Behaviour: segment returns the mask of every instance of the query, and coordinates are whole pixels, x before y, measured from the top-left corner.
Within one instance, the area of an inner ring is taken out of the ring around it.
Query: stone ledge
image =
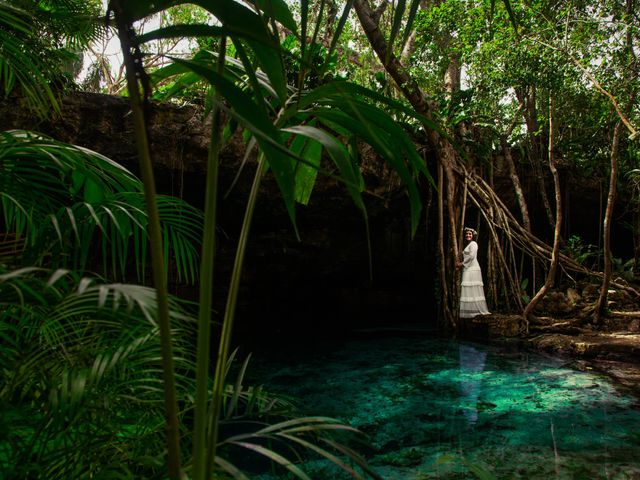
[[[460,328],[463,336],[471,338],[491,340],[497,340],[507,338],[514,338],[519,337],[520,327],[522,316],[516,315],[488,314],[490,315],[480,315],[470,319],[460,319]]]
[[[527,345],[533,348],[559,354],[564,354],[581,358],[593,358],[610,359],[640,362],[640,333],[614,332],[612,333],[596,333],[573,335],[554,333],[538,335],[527,339]]]

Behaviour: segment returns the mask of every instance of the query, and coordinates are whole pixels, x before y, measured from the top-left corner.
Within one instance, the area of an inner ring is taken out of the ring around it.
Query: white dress
[[[461,287],[460,306],[460,310],[459,314],[460,318],[472,318],[478,315],[484,315],[489,314],[484,294],[482,275],[480,266],[477,260],[478,245],[475,241],[471,241],[463,251],[463,267]]]

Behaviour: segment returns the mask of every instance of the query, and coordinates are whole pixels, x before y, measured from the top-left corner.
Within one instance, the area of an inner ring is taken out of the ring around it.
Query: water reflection
[[[481,351],[469,345],[461,344],[459,346],[460,372],[460,384],[461,396],[460,403],[463,409],[464,415],[471,426],[475,426],[478,419],[478,402],[482,380],[482,373],[485,367],[485,363],[487,355],[486,351]]]

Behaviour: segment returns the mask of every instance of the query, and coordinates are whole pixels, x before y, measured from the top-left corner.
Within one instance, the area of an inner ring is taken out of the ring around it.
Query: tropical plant
[[[0,1],[0,41],[2,48],[0,55],[0,95],[7,96],[16,92],[24,98],[28,107],[44,116],[51,107],[59,110],[58,95],[65,83],[71,83],[75,74],[71,65],[79,60],[78,53],[101,33],[101,24],[99,20],[100,3],[96,0],[23,0],[11,2]]]
[[[4,132],[2,146],[4,236],[13,254],[2,261],[17,265],[68,266],[84,271],[93,266],[92,252],[102,253],[103,274],[122,275],[128,271],[127,254],[145,252],[146,237],[150,239],[155,288],[102,284],[59,269],[49,274],[36,270],[4,270],[2,276],[3,336],[13,339],[1,353],[17,375],[4,372],[2,388],[10,415],[2,419],[15,427],[3,443],[4,458],[16,466],[12,474],[38,477],[91,476],[97,473],[130,476],[154,476],[164,469],[165,461],[154,440],[142,452],[118,442],[134,430],[135,438],[159,439],[160,415],[169,418],[169,476],[181,477],[179,444],[194,445],[192,474],[199,479],[215,466],[235,477],[244,478],[242,471],[221,454],[234,444],[266,456],[300,478],[308,478],[302,469],[269,444],[279,441],[322,455],[358,479],[361,475],[350,464],[358,464],[368,476],[377,477],[353,451],[322,433],[354,430],[327,418],[301,418],[224,437],[222,430],[232,411],[239,417],[241,398],[246,398],[245,412],[256,413],[249,405],[268,405],[257,413],[273,415],[273,401],[259,402],[258,390],[242,390],[240,380],[231,388],[224,386],[229,363],[229,341],[244,252],[260,180],[268,169],[275,174],[295,229],[295,201],[307,202],[320,166],[323,150],[337,164],[338,175],[367,220],[362,194],[364,187],[357,165],[357,140],[368,141],[384,154],[408,186],[413,230],[417,227],[421,204],[413,176],[427,171],[404,131],[374,103],[402,110],[402,106],[348,82],[321,85],[310,93],[302,88],[313,67],[309,61],[312,49],[306,42],[308,4],[303,9],[298,85],[286,85],[280,45],[269,21],[274,20],[297,33],[297,27],[285,3],[276,3],[276,10],[261,9],[262,17],[234,2],[204,2],[225,28],[204,25],[167,27],[142,37],[131,36],[131,23],[162,8],[164,4],[127,3],[125,8],[113,1],[127,65],[130,94],[145,187],[142,191],[136,179],[111,161],[91,152],[26,132]],[[175,60],[174,72],[211,82],[216,92],[203,244],[201,300],[199,313],[197,354],[188,348],[191,320],[167,293],[166,263],[171,251],[184,277],[195,278],[195,255],[190,243],[199,229],[197,212],[175,200],[156,196],[142,110],[137,80],[144,82],[145,74],[132,60],[142,42],[185,33],[194,37],[204,34],[218,38],[220,53],[196,56],[193,61]],[[211,302],[215,221],[216,167],[222,129],[220,110],[224,110],[252,135],[249,151],[258,146],[259,165],[242,232],[213,380],[213,405],[207,409],[211,380],[208,373]],[[120,397],[135,397],[133,409],[115,413],[93,426],[97,405],[110,406]],[[163,409],[148,382],[157,382],[159,367],[163,371],[165,400]],[[241,62],[227,61],[224,51],[228,32]],[[190,404],[195,407],[193,438],[180,425],[191,424]],[[123,462],[116,460],[120,448],[133,453]],[[341,30],[351,7],[346,6],[336,29]],[[143,411],[136,405],[141,401],[153,402],[154,408]],[[40,375],[32,375],[37,361],[47,366]],[[139,256],[132,261],[142,272],[145,261]],[[127,381],[139,375],[142,383],[127,387]],[[131,423],[138,415],[145,420],[139,428]],[[92,444],[81,456],[77,445]],[[24,24],[25,33],[32,33],[34,23]],[[26,76],[16,80],[25,91]],[[90,248],[95,239],[101,242],[99,250]],[[114,449],[99,446],[111,439]],[[140,385],[153,399],[136,391]],[[338,137],[347,134],[348,147]]]
[[[144,270],[147,219],[138,179],[124,168],[99,154],[28,132],[3,132],[1,151],[4,252],[0,277],[0,327],[2,371],[0,390],[5,435],[0,440],[0,467],[11,478],[64,478],[111,474],[129,478],[156,477],[163,471],[162,449],[164,410],[159,396],[160,350],[154,289],[130,284],[107,284],[71,270],[28,267],[6,271],[6,265],[70,265],[84,271],[91,252],[105,253],[106,274],[122,275],[132,267]],[[355,432],[333,420],[317,417],[292,417],[293,408],[258,388],[242,386],[243,367],[237,381],[227,385],[221,395],[221,424],[228,433],[220,436],[220,447],[226,457],[216,456],[216,465],[242,479],[241,470],[232,464],[233,450],[240,447],[253,450],[303,477],[300,468],[263,443],[282,439],[315,452],[352,470],[330,451],[348,455],[367,469],[360,457],[335,437],[335,432]],[[191,417],[195,372],[193,339],[195,323],[186,305],[170,297],[168,304],[174,338],[173,351],[181,419]],[[186,275],[194,276],[193,233],[201,230],[201,213],[175,197],[158,197],[165,241],[175,265],[184,265]],[[181,428],[181,436],[189,443],[189,432]],[[264,427],[265,417],[271,418],[272,427]],[[134,258],[119,260],[129,252],[134,253]],[[183,254],[190,262],[176,260]],[[229,364],[225,361],[225,380]]]
[[[7,478],[45,478],[49,479],[106,477],[129,478],[163,478],[164,411],[159,380],[161,366],[156,313],[155,292],[152,288],[128,284],[106,284],[95,278],[81,277],[69,270],[24,269],[0,272],[0,327],[2,374],[0,378],[0,469]],[[225,455],[216,459],[221,468],[238,478],[246,478],[233,463],[238,449],[251,450],[270,459],[303,478],[300,468],[285,458],[292,454],[267,445],[284,441],[315,452],[341,465],[348,471],[354,469],[331,453],[347,454],[367,470],[366,464],[347,446],[338,442],[340,432],[353,433],[354,429],[323,417],[293,417],[293,406],[259,388],[244,385],[243,378],[249,359],[240,368],[236,380],[227,384],[222,405],[220,449]],[[181,416],[188,418],[193,410],[194,370],[194,353],[191,340],[195,325],[189,305],[172,298],[170,305],[177,387],[181,401]],[[186,443],[190,442],[190,432],[183,426],[180,433]],[[265,425],[265,418],[271,418],[271,425]]]
[[[172,2],[126,3],[113,1],[111,5],[123,47],[145,188],[149,193],[154,191],[151,161],[145,133],[144,108],[151,90],[147,74],[142,68],[141,45],[145,42],[176,36],[212,36],[218,38],[219,52],[202,51],[190,61],[174,58],[174,64],[153,75],[155,79],[179,74],[184,85],[204,79],[214,87],[211,145],[208,165],[202,264],[201,271],[193,458],[193,478],[209,478],[217,452],[224,370],[229,350],[240,277],[253,213],[261,180],[267,171],[271,172],[280,188],[287,211],[295,229],[295,201],[306,203],[318,171],[325,171],[320,162],[322,151],[335,163],[340,179],[363,214],[365,226],[368,230],[365,205],[362,196],[364,185],[357,163],[357,140],[365,141],[381,153],[407,186],[412,214],[412,232],[417,228],[421,204],[414,178],[418,172],[428,177],[426,166],[402,128],[373,102],[378,102],[407,114],[415,115],[411,110],[376,93],[349,83],[332,81],[306,91],[306,79],[313,68],[311,59],[315,54],[314,42],[308,43],[308,3],[301,3],[300,33],[286,2],[248,3],[251,9],[235,1],[211,2],[205,1],[198,3],[220,22],[220,26],[200,25],[173,25],[137,36],[132,28],[134,22],[176,4]],[[208,365],[210,348],[211,302],[217,186],[217,165],[223,126],[221,110],[252,135],[247,151],[257,150],[258,163],[239,240],[219,345],[211,406],[207,407]],[[300,56],[297,82],[292,86],[287,84],[278,31],[272,27],[279,24],[300,36]],[[170,435],[168,440],[170,477],[179,478],[181,468],[177,427],[175,394],[170,381],[165,384]],[[165,382],[172,377],[170,330],[165,310],[158,321],[164,328]],[[154,258],[155,284],[160,301],[163,297],[164,266]],[[226,38],[232,40],[239,62],[226,58]],[[351,8],[350,1],[344,9],[335,34],[340,33]],[[152,251],[162,249],[162,243],[157,234],[152,241]],[[336,42],[332,42],[325,58],[330,58]],[[348,148],[344,145],[338,135],[348,138]],[[150,219],[154,217],[152,204],[148,202]]]
[[[59,142],[36,133],[23,131],[0,132],[0,195],[3,254],[0,259],[5,265],[22,266],[49,266],[72,269],[77,272],[94,271],[112,279],[125,279],[135,270],[138,280],[142,281],[146,278],[147,251],[147,219],[141,181],[116,162],[88,149]],[[179,198],[160,195],[158,202],[166,248],[164,254],[165,262],[172,261],[179,281],[194,282],[197,275],[198,253],[197,249],[202,229],[202,213]]]
[[[26,268],[12,271],[3,270],[0,276],[1,320],[0,324],[2,372],[0,387],[3,433],[0,443],[0,467],[7,478],[90,478],[97,473],[119,475],[123,478],[141,478],[163,466],[156,456],[161,449],[163,408],[156,392],[162,388],[158,383],[159,355],[155,319],[155,292],[151,288],[134,285],[101,283],[98,279],[83,278],[69,271]],[[173,300],[172,305],[174,327],[181,343],[176,345],[176,361],[180,367],[182,389],[190,390],[189,370],[193,360],[188,339],[193,326],[183,306]]]
[[[583,238],[577,235],[572,235],[567,241],[564,251],[566,254],[575,259],[578,263],[583,264],[590,262],[592,263],[598,260],[599,254],[596,250],[596,246],[584,242]]]

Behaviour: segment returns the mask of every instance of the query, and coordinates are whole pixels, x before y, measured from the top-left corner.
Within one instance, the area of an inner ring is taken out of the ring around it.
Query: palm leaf
[[[144,198],[140,181],[128,171],[108,158],[86,149],[66,144],[27,132],[5,132],[0,135],[0,159],[2,163],[2,174],[0,178],[0,200],[6,228],[17,236],[26,235],[26,244],[31,254],[26,253],[23,261],[40,262],[43,256],[53,254],[52,263],[58,266],[68,265],[84,271],[96,257],[96,252],[102,252],[103,273],[119,278],[125,277],[133,261],[137,264],[138,278],[144,278],[144,269],[139,267],[146,265],[147,221]],[[158,196],[162,232],[168,239],[165,261],[173,260],[179,281],[196,282],[198,250],[202,227],[202,213],[176,197]]]
[[[99,20],[99,7],[96,1],[87,2],[83,0],[53,0],[46,2],[0,2],[0,84],[0,93],[6,96],[16,90],[23,95],[28,106],[40,116],[46,116],[52,108],[59,113],[59,102],[51,84],[56,83],[69,61],[77,59],[74,51],[78,51],[100,35],[104,28]]]
[[[355,204],[364,212],[365,208],[361,195],[363,188],[363,180],[357,165],[353,164],[352,159],[347,150],[337,139],[321,129],[307,125],[300,125],[286,128],[283,131],[306,137],[315,141],[322,145],[329,155],[339,168],[341,175]]]
[[[285,0],[255,0],[255,5],[270,17],[295,34],[298,28],[295,20],[292,14],[288,4]]]
[[[235,435],[225,439],[223,443],[233,445],[247,449],[264,456],[286,468],[299,478],[307,478],[307,474],[300,468],[296,467],[294,462],[275,449],[278,445],[294,447],[292,451],[296,457],[296,464],[302,461],[294,446],[300,446],[304,450],[315,453],[327,459],[358,480],[366,477],[358,473],[345,461],[334,453],[320,446],[319,442],[326,443],[341,456],[361,466],[368,476],[377,479],[382,478],[374,472],[358,454],[342,443],[330,437],[325,437],[326,434],[345,433],[353,435],[362,435],[359,431],[334,419],[326,417],[301,417],[279,422],[257,430]],[[264,446],[265,441],[269,448]]]
[[[328,119],[350,130],[376,149],[398,174],[408,191],[411,209],[412,231],[414,234],[419,222],[422,205],[420,195],[407,163],[417,171],[428,173],[423,160],[418,155],[406,134],[388,115],[377,108],[365,104],[336,102],[340,105],[341,109],[326,109],[314,111],[318,117]]]
[[[273,46],[277,45],[262,19],[253,11],[241,4],[233,0],[198,0],[190,2],[179,0],[159,0],[152,2],[122,2],[120,14],[126,23],[132,24],[136,21],[171,7],[189,3],[197,5],[208,11],[219,20],[229,33],[233,32],[247,38],[251,38],[257,41]]]
[[[44,58],[40,56],[42,50],[34,45],[37,41],[33,34],[34,30],[33,19],[28,12],[6,2],[0,2],[0,43],[2,47],[0,54],[0,92],[6,96],[12,92],[16,87],[20,87],[21,91],[27,100],[28,104],[42,115],[51,107],[59,110],[59,105],[49,84],[49,79],[44,72],[49,72],[49,66]]]
[[[235,441],[231,443],[252,451],[261,455],[273,462],[282,466],[291,472],[294,476],[303,480],[311,480],[310,477],[290,460],[271,449],[267,448],[255,443]]]
[[[318,142],[298,134],[291,144],[290,148],[292,152],[308,161],[309,163],[300,163],[296,166],[295,181],[295,197],[297,202],[305,205],[308,204],[320,167],[322,152],[322,144]]]
[[[229,101],[235,115],[256,137],[274,175],[282,193],[286,208],[292,221],[295,226],[295,214],[294,177],[293,162],[285,155],[281,155],[281,151],[288,152],[282,144],[280,134],[269,118],[248,94],[229,81],[229,80],[212,69],[197,63],[178,59],[173,60],[185,66],[206,79],[220,91],[223,97]]]
[[[0,345],[0,356],[5,374],[0,379],[0,401],[13,411],[23,405],[30,405],[30,414],[21,414],[13,424],[12,442],[24,448],[15,450],[0,441],[1,448],[8,448],[17,465],[44,465],[49,478],[66,478],[74,472],[105,472],[105,464],[134,462],[121,452],[140,455],[147,447],[162,449],[163,411],[159,357],[158,329],[155,323],[155,292],[151,288],[121,284],[107,285],[85,280],[68,271],[49,272],[37,269],[24,269],[0,274],[0,337],[12,338],[11,342]],[[193,360],[188,339],[192,334],[192,320],[182,305],[173,298],[171,305],[173,323],[178,339],[175,345],[176,361],[181,372],[193,371]],[[178,375],[183,396],[193,388],[188,376]],[[136,447],[142,433],[151,441],[143,449]],[[82,445],[83,456],[77,456],[78,445]],[[103,415],[105,407],[116,415]],[[36,441],[35,432],[42,432]]]

